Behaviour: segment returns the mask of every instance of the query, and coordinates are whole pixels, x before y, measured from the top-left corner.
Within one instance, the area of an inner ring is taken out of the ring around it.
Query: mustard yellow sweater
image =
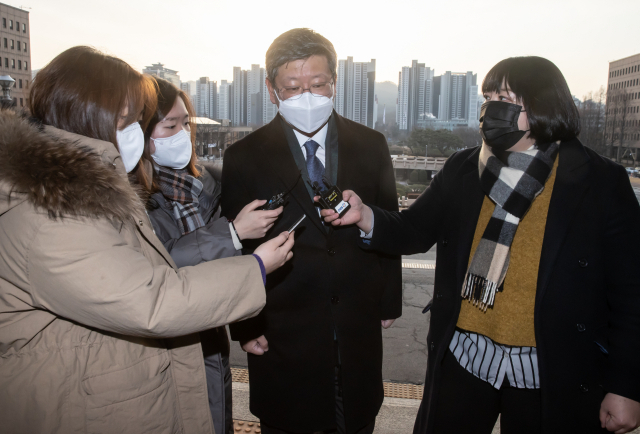
[[[505,278],[503,291],[496,294],[494,308],[488,308],[486,312],[476,307],[467,300],[463,300],[457,327],[464,330],[484,335],[501,344],[515,346],[536,346],[534,327],[534,310],[539,264],[549,206],[557,171],[558,159],[556,158],[552,171],[543,191],[533,202],[532,206],[519,225],[510,252],[510,264]],[[485,196],[476,228],[471,250],[470,262],[486,227],[495,208],[495,203]]]

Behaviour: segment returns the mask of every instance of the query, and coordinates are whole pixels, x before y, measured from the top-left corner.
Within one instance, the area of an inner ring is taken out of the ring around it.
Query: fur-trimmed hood
[[[27,200],[39,208],[47,211],[52,218],[72,216],[95,217],[123,221],[130,217],[133,209],[143,209],[142,203],[128,181],[119,153],[113,144],[70,133],[47,126],[41,128],[11,110],[1,110],[0,115],[0,216],[10,209]]]

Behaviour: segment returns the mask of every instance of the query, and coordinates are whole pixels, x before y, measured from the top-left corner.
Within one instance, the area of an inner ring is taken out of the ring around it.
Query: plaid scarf
[[[163,167],[155,166],[155,169],[159,176],[159,183],[161,191],[167,201],[173,208],[174,216],[183,235],[192,232],[205,225],[202,217],[199,211],[199,202],[198,197],[203,189],[203,183],[191,175],[185,170],[177,171]]]
[[[462,296],[483,310],[494,305],[496,292],[500,291],[509,266],[510,250],[519,223],[530,208],[535,198],[543,191],[545,183],[551,173],[560,141],[546,146],[541,146],[522,152],[496,152],[500,159],[494,154],[489,146],[483,143],[479,158],[479,170],[481,186],[486,195],[497,204],[474,254],[466,274],[462,290]]]

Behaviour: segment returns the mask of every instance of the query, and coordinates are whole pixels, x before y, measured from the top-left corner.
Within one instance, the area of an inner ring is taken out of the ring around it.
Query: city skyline
[[[296,27],[309,27],[321,33],[334,43],[339,59],[353,56],[358,62],[376,58],[376,82],[390,81],[397,84],[399,70],[419,58],[439,74],[448,71],[463,72],[469,70],[477,71],[479,85],[488,70],[502,58],[519,55],[539,55],[555,62],[567,78],[572,93],[579,97],[607,84],[608,62],[640,53],[640,27],[633,22],[640,13],[640,2],[624,0],[600,1],[540,1],[532,8],[528,2],[507,5],[494,0],[456,2],[455,11],[449,3],[414,2],[407,0],[368,4],[365,8],[361,2],[344,1],[320,7],[306,4],[296,6],[296,14],[288,14],[275,4],[266,11],[263,3],[251,0],[240,3],[228,1],[204,2],[185,0],[179,6],[167,0],[158,0],[152,3],[120,0],[86,3],[79,0],[33,0],[28,3],[32,27],[33,69],[40,68],[62,51],[74,45],[90,45],[122,58],[137,69],[159,62],[177,70],[185,81],[207,76],[218,81],[232,81],[232,66],[245,68],[257,63],[264,65],[264,55],[272,40],[284,31]],[[344,17],[357,17],[351,25],[343,25]]]

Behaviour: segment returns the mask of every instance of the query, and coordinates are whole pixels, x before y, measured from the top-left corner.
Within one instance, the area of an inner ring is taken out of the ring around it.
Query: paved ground
[[[383,331],[384,354],[383,367],[383,380],[388,381],[419,384],[424,384],[426,364],[426,339],[428,331],[428,314],[422,314],[421,311],[431,298],[433,293],[434,270],[416,269],[403,269],[403,291],[404,297],[403,315],[395,322],[391,328]],[[232,367],[247,367],[246,354],[241,349],[237,342],[232,342],[230,360]],[[435,263],[435,248],[424,254],[408,256],[404,259],[424,263]]]
[[[639,201],[640,203],[640,178],[630,177],[631,184],[634,189],[634,190]]]

